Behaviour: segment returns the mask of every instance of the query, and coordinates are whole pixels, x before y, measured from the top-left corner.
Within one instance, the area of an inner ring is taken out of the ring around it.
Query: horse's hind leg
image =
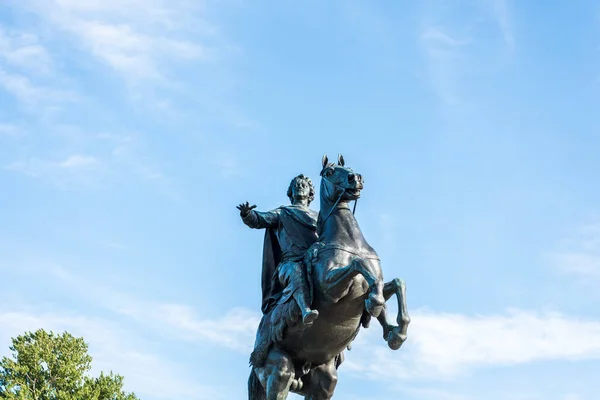
[[[305,400],[328,400],[332,398],[337,384],[337,372],[335,359],[334,359],[326,363],[312,369],[306,376],[302,378],[304,385],[301,393],[305,395]]]
[[[390,299],[395,293],[398,303],[398,311],[397,320],[398,326],[395,326],[388,323],[385,306],[378,318],[378,320],[383,328],[384,339],[388,342],[388,346],[392,349],[395,350],[399,349],[407,337],[407,329],[410,322],[411,321],[407,311],[406,294],[406,288],[405,283],[396,277],[395,279],[385,284],[383,290],[383,295],[386,301]]]
[[[288,354],[276,348],[272,348],[269,353],[263,366],[255,369],[257,375],[261,383],[266,388],[266,400],[286,400],[288,396],[294,377],[294,368],[292,359]]]

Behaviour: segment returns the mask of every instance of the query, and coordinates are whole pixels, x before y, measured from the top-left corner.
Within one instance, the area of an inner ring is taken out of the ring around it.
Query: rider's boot
[[[294,295],[299,306],[302,311],[302,320],[304,325],[310,325],[317,319],[319,315],[318,311],[309,307],[307,301],[308,295],[308,291],[306,285],[300,285],[300,286]]]
[[[310,309],[311,308],[307,308],[302,312],[302,316],[303,324],[306,325],[310,325],[318,318],[319,314],[320,313],[316,310]]]

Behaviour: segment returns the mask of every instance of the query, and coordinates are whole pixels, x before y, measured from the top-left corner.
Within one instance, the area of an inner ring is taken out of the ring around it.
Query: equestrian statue
[[[379,257],[363,235],[349,203],[358,201],[364,186],[363,177],[346,166],[343,156],[339,155],[337,163],[331,163],[326,155],[322,159],[319,214],[308,207],[316,195],[312,181],[302,174],[295,177],[289,185],[287,193],[291,205],[264,212],[256,211],[256,206],[247,202],[237,206],[244,224],[255,229],[265,229],[262,274],[262,318],[258,328],[254,349],[250,357],[251,372],[248,382],[249,400],[285,400],[290,392],[296,393],[308,400],[327,400],[332,399],[337,381],[337,371],[344,359],[344,350],[349,350],[361,327],[367,328],[373,316],[383,328],[383,337],[392,350],[398,350],[406,339],[410,318],[407,312],[405,283],[397,278],[384,283]],[[388,322],[385,303],[395,294],[398,302],[397,326]]]

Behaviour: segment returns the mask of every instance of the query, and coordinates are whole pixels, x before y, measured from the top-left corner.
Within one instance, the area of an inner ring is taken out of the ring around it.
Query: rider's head
[[[290,184],[287,193],[288,197],[292,203],[296,203],[294,200],[306,199],[309,205],[314,199],[315,191],[312,182],[310,178],[300,174],[293,179]]]

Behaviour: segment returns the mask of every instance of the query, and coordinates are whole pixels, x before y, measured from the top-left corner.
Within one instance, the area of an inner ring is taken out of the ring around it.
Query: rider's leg
[[[311,309],[308,299],[309,298],[307,285],[300,285],[294,293],[294,297],[298,304],[302,312],[303,323],[306,325],[311,324],[318,318],[319,314],[316,309]]]
[[[303,262],[289,262],[282,268],[280,268],[280,281],[282,285],[292,291],[292,295],[299,307],[302,313],[302,320],[305,325],[310,325],[318,318],[319,314],[317,310],[311,309],[310,297],[305,269]]]
[[[295,286],[296,289],[293,295],[302,312],[302,318],[305,325],[311,324],[318,318],[319,314],[317,310],[311,308],[310,297],[305,269],[303,263],[299,262],[294,265],[292,274],[290,274],[290,283]]]

